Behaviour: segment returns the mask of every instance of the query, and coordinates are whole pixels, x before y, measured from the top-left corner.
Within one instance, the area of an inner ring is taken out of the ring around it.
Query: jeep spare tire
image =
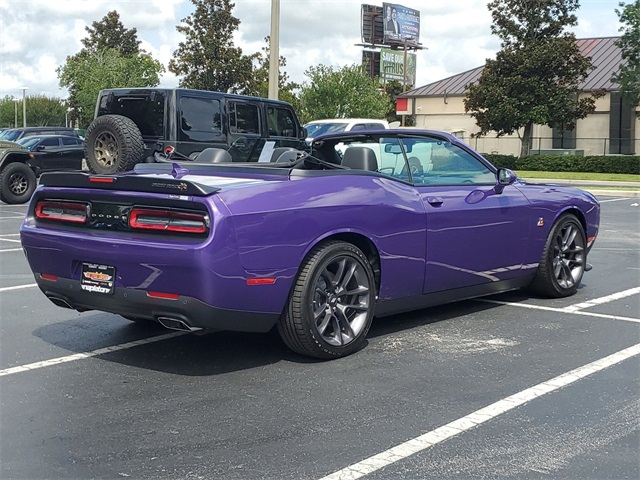
[[[105,115],[97,118],[89,125],[85,135],[85,157],[89,170],[96,174],[112,174],[118,172],[130,170],[144,159],[144,144],[141,132],[135,123],[129,118],[119,115]]]

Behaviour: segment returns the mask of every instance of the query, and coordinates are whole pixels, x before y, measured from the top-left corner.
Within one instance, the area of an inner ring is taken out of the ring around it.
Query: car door
[[[35,157],[34,159],[36,164],[40,169],[40,172],[54,171],[59,170],[61,166],[60,153],[62,149],[60,145],[59,137],[55,137],[44,137],[37,145],[33,147],[32,151]]]
[[[406,172],[415,186],[424,205],[426,214],[427,242],[424,292],[427,293],[500,281],[522,275],[525,245],[528,240],[530,228],[530,212],[529,203],[525,196],[513,185],[507,186],[497,194],[495,171],[479,158],[461,146],[444,139],[432,138],[410,138],[402,140],[407,158]]]
[[[60,137],[62,145],[60,148],[58,161],[59,163],[59,169],[64,170],[82,170],[82,161],[84,154],[84,149],[83,142],[80,138],[66,137]]]

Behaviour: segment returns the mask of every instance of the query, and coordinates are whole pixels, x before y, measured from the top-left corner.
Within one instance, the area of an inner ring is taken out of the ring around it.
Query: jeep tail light
[[[193,213],[137,208],[133,208],[130,213],[129,218],[129,226],[134,229],[163,231],[200,234],[206,232],[209,223],[207,214]]]
[[[35,217],[42,220],[48,220],[75,223],[86,223],[88,216],[89,205],[85,203],[58,201],[52,201],[44,200],[38,202],[35,209]]]

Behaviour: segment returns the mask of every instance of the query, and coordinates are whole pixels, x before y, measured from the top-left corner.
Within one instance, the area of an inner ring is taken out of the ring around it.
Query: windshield
[[[10,141],[15,141],[15,140],[20,134],[20,130],[4,130],[0,135],[0,139]]]
[[[31,150],[35,147],[35,145],[39,143],[40,139],[39,137],[24,137],[16,142],[28,149]]]
[[[314,122],[304,125],[307,130],[307,134],[308,138],[314,138],[318,136],[326,133],[341,132],[345,130],[349,123],[338,122],[326,123],[312,123]]]

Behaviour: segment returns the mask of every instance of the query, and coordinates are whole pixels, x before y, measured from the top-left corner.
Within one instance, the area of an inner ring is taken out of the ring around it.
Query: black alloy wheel
[[[554,225],[547,239],[537,274],[531,285],[533,290],[546,296],[558,298],[573,295],[577,290],[584,274],[586,263],[586,234],[580,221],[573,214],[564,214]]]
[[[301,267],[287,306],[278,323],[278,331],[289,348],[301,354],[324,359],[341,357],[357,351],[363,344],[373,318],[376,290],[373,272],[369,261],[360,249],[349,243],[338,241],[329,241],[315,247],[307,257]]]

